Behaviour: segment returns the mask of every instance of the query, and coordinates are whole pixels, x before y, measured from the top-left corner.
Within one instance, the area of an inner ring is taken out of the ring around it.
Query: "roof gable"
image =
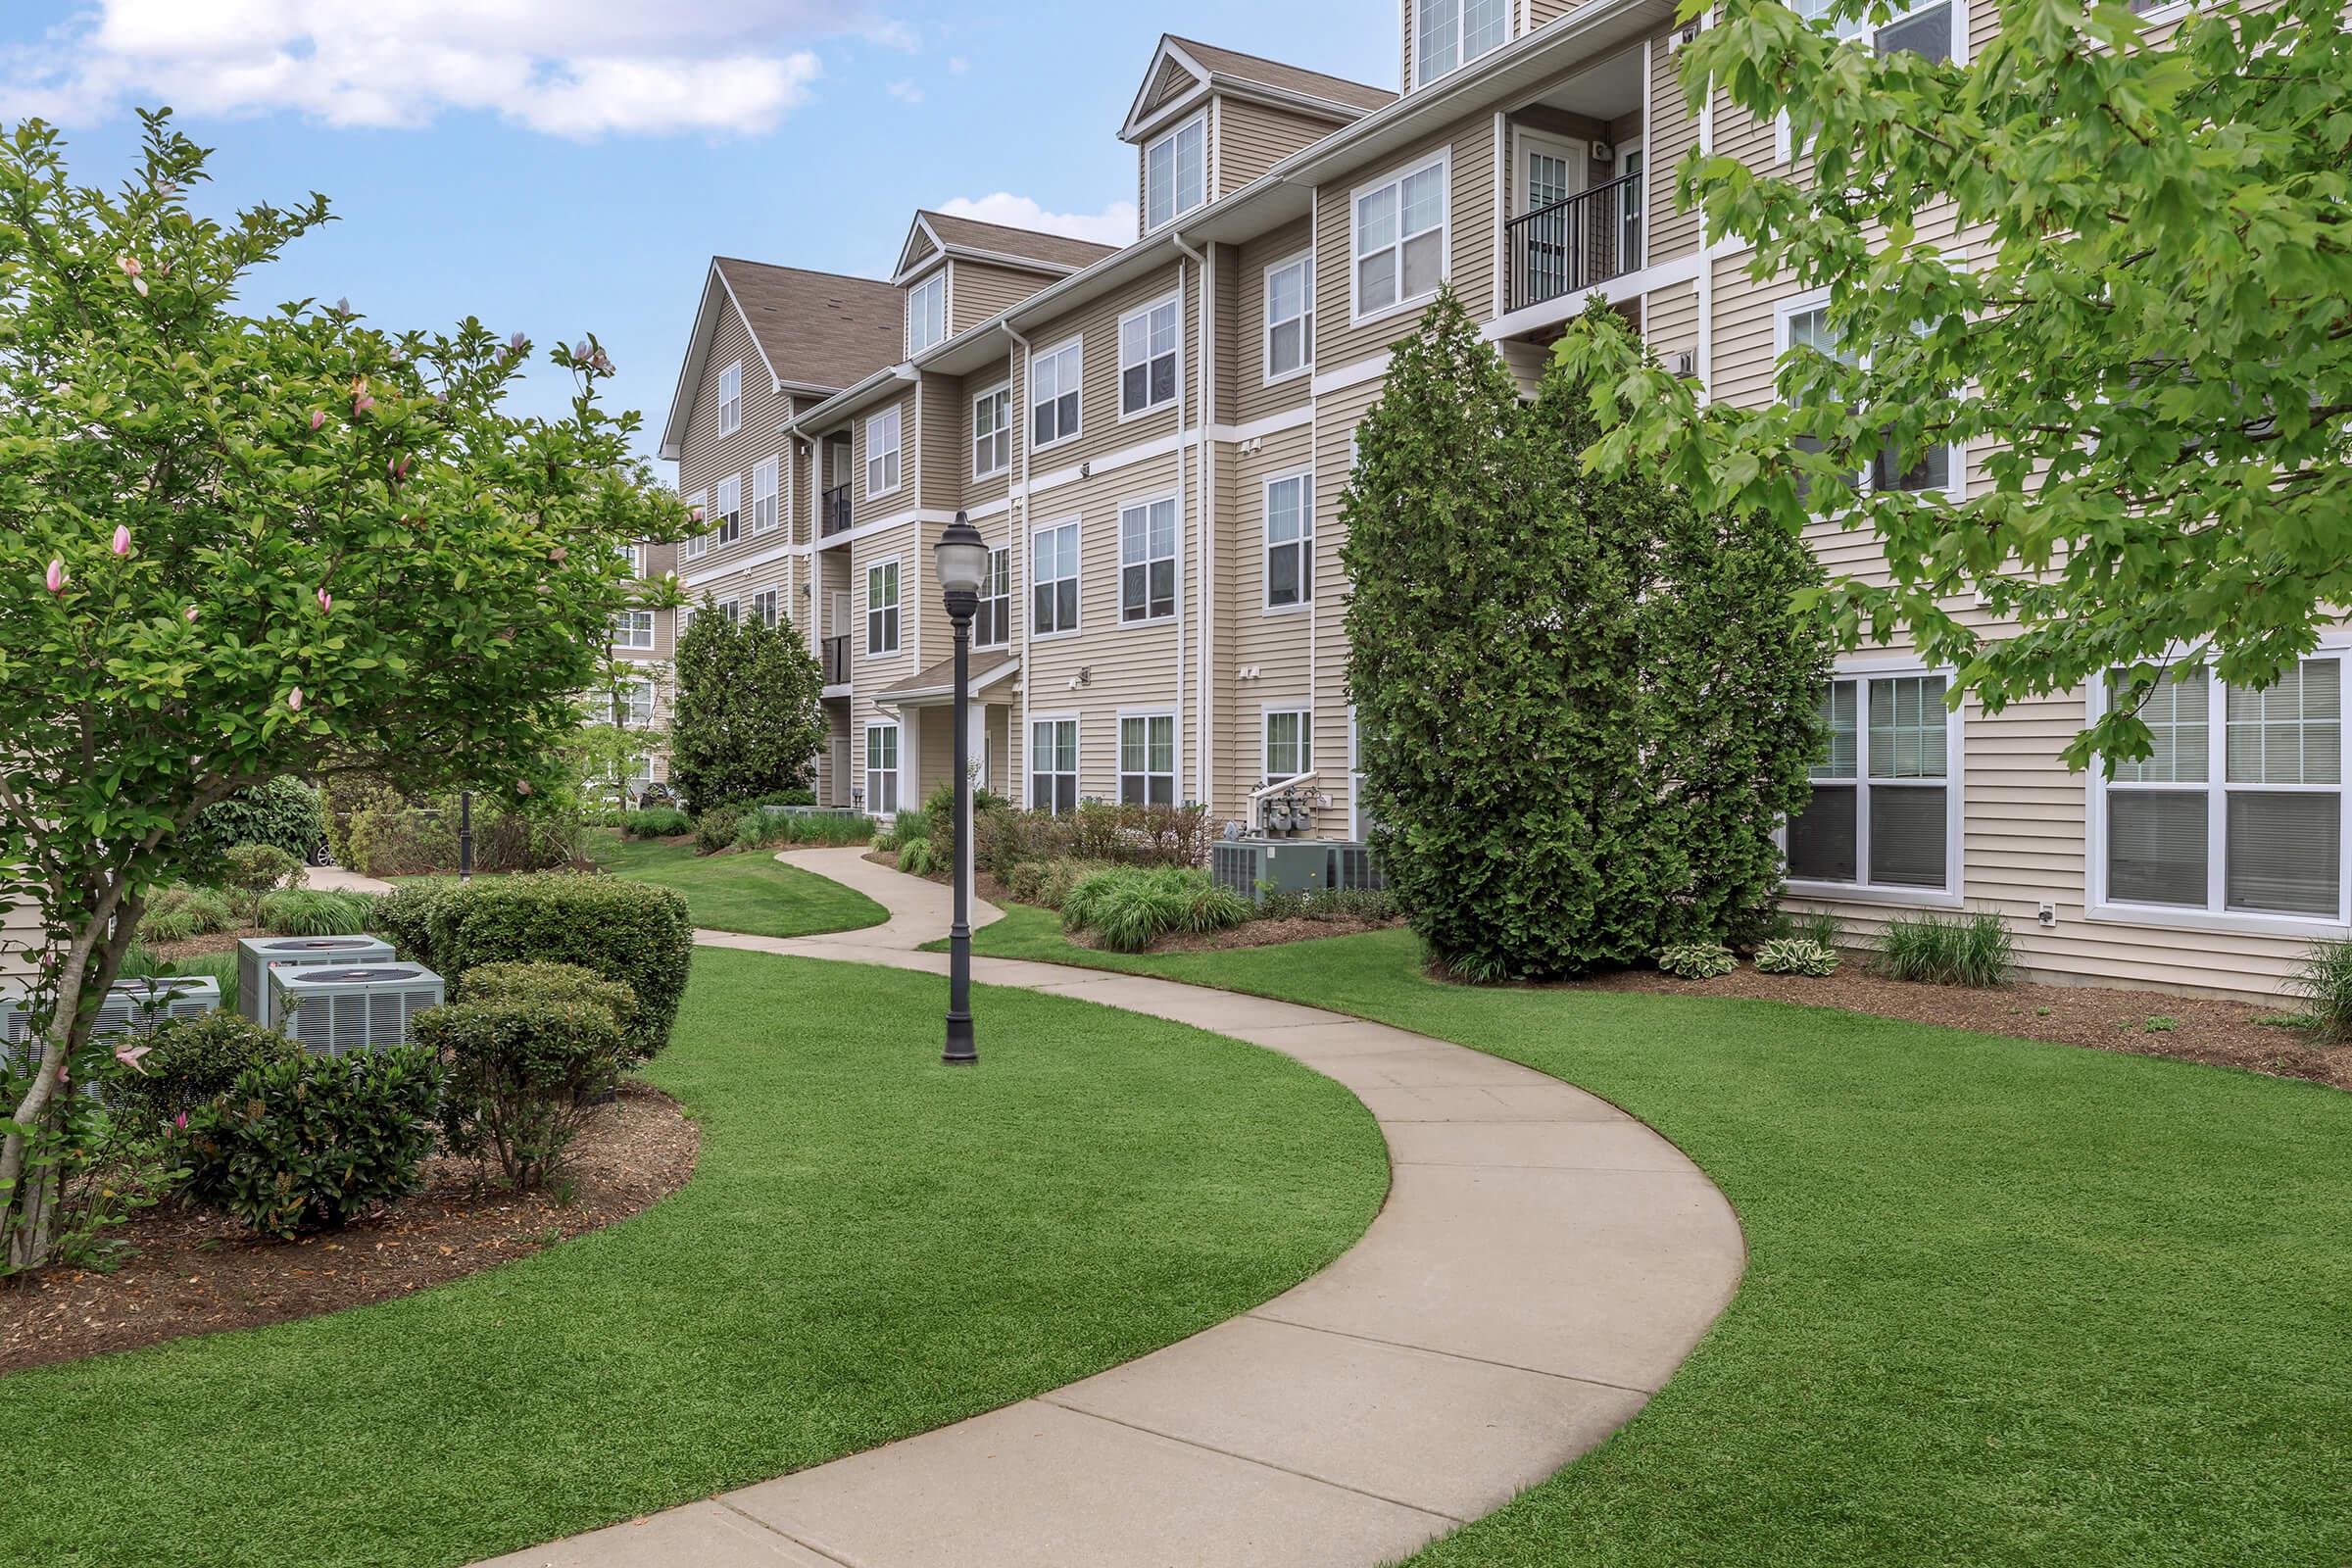
[[[685,429],[720,319],[731,311],[751,335],[771,385],[828,393],[854,384],[874,370],[897,362],[903,347],[901,299],[897,288],[878,280],[777,267],[731,258],[713,258],[662,435],[661,456],[673,460],[683,448]]]
[[[1039,230],[1026,229],[925,210],[916,215],[917,226],[948,255],[962,255],[1059,275],[1085,268],[1114,253],[1116,247]],[[923,267],[926,257],[909,263],[903,252],[901,277],[909,267]]]
[[[1396,101],[1396,92],[1258,57],[1163,33],[1121,131],[1122,139],[1132,140],[1201,91],[1214,90],[1254,97],[1327,115],[1335,123],[1345,123]]]

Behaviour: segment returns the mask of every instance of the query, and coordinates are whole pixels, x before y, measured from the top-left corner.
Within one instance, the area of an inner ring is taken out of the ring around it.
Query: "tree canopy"
[[[602,410],[597,388],[612,368],[592,337],[551,356],[577,383],[563,417],[521,418],[503,406],[531,347],[469,318],[449,333],[384,331],[349,306],[303,302],[249,316],[238,301],[253,272],[329,218],[324,197],[213,220],[192,209],[209,156],[150,114],[141,159],[117,194],[73,182],[55,129],[29,122],[0,140],[0,862],[41,918],[34,1011],[48,1038],[38,1068],[19,1089],[0,1167],[0,1226],[17,1263],[38,1260],[44,1242],[35,1183],[23,1182],[27,1145],[50,1122],[63,1083],[104,1062],[84,1055],[94,995],[114,980],[149,892],[175,873],[188,850],[180,834],[207,808],[266,779],[366,772],[415,791],[461,783],[525,797],[541,786],[606,661],[611,619],[635,597],[625,547],[685,532],[685,509],[654,486],[630,451],[637,418]]]
[[[1825,515],[1876,532],[1889,576],[1834,581],[1825,595],[1846,644],[1909,636],[1989,710],[2129,668],[2143,692],[2168,659],[2208,658],[2226,680],[2266,685],[2294,662],[2352,595],[2352,49],[2337,0],[2200,4],[2161,45],[2126,6],[2071,0],[1993,0],[2000,30],[1958,62],[1876,50],[1848,36],[1887,7],[1843,0],[1810,24],[1778,0],[1683,0],[1682,18],[1713,17],[1682,54],[1681,79],[1694,109],[1711,83],[1762,122],[1784,119],[1796,163],[1763,170],[1698,149],[1680,167],[1677,189],[1726,250],[1751,244],[1750,275],[1826,295],[1828,334],[1783,359],[1773,407],[1714,404],[1618,339],[1571,333],[1558,352],[1595,386],[1596,466],[1653,464],[1705,507],[1765,514],[1792,532]],[[2126,701],[2079,735],[2067,759],[2146,756],[2147,730]],[[1983,442],[1982,470],[1945,485],[1952,446]]]
[[[722,612],[709,595],[677,640],[670,740],[670,781],[695,810],[806,785],[830,729],[818,704],[823,681],[820,665],[784,616],[774,625]]]

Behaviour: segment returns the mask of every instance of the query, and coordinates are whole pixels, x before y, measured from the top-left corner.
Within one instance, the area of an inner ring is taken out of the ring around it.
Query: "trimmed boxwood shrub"
[[[166,1023],[159,1027],[136,1065],[109,1073],[100,1092],[109,1109],[143,1130],[156,1130],[219,1099],[249,1068],[298,1055],[300,1048],[285,1037],[233,1012],[224,1011]]]
[[[546,962],[501,962],[478,965],[466,973],[455,1000],[466,1003],[518,1002],[596,1005],[605,1009],[619,1032],[631,1064],[647,1055],[639,1029],[639,1005],[633,989],[625,983],[609,980],[578,964]]]
[[[428,1010],[415,1020],[416,1043],[443,1060],[448,1076],[438,1114],[443,1141],[454,1154],[495,1164],[513,1187],[524,1190],[544,1186],[620,1070],[626,1047],[610,1004],[582,996],[564,1002],[554,997],[564,981],[551,977],[535,984],[517,971],[535,967],[562,969],[568,966],[497,965],[509,991]]]
[[[738,839],[743,818],[741,811],[732,808],[716,808],[703,812],[694,819],[695,848],[698,854],[709,855],[733,847]]]
[[[263,844],[278,848],[301,861],[307,861],[326,839],[326,819],[321,794],[298,779],[280,777],[236,793],[198,813],[182,837],[193,862],[204,862],[238,845]]]
[[[569,963],[630,988],[639,1008],[638,1032],[647,1057],[665,1048],[685,989],[693,954],[694,930],[685,899],[675,891],[606,876],[551,873],[413,885],[378,900],[375,928],[409,956],[462,987],[469,972],[488,963]]]
[[[333,1057],[297,1053],[246,1066],[219,1098],[190,1111],[182,1151],[188,1164],[187,1192],[194,1201],[239,1220],[259,1233],[283,1239],[340,1226],[372,1206],[415,1192],[421,1163],[431,1152],[444,1072],[432,1052],[404,1045]]]

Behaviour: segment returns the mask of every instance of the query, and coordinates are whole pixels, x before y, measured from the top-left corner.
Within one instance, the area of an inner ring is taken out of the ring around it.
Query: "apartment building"
[[[1786,169],[1787,133],[1717,97],[1692,114],[1679,87],[1673,0],[1401,0],[1397,91],[1170,36],[1150,57],[1120,135],[1136,152],[1139,235],[1116,251],[916,213],[888,284],[715,262],[663,445],[714,528],[680,553],[684,581],[741,613],[790,616],[824,661],[833,739],[819,797],[882,814],[920,800],[950,768],[949,627],[931,575],[931,545],[959,511],[993,542],[996,564],[975,630],[971,752],[987,786],[1043,809],[1092,799],[1204,803],[1221,818],[1253,821],[1259,791],[1286,781],[1311,791],[1319,834],[1360,834],[1338,521],[1358,421],[1380,395],[1390,352],[1447,282],[1530,386],[1564,322],[1596,296],[1622,312],[1661,362],[1716,399],[1769,400],[1776,356],[1824,330],[1819,299],[1747,278],[1744,250],[1704,245],[1696,216],[1674,209],[1673,168],[1693,146]],[[1824,702],[1836,737],[1808,810],[1788,831],[1791,900],[1837,908],[1858,935],[1902,910],[1993,908],[2007,917],[2029,970],[2044,977],[2269,993],[2313,935],[2347,935],[2337,643],[2269,694],[2182,687],[2158,715],[2159,757],[2107,783],[2069,772],[2058,758],[2096,693],[1944,713],[1944,673],[1894,648],[1844,660]],[[1996,24],[1989,9],[1936,0],[1871,29],[1875,45],[1966,57]],[[1877,484],[1966,492],[1985,454],[1956,449]],[[1822,524],[1813,543],[1834,572],[1879,570],[1872,539]]]

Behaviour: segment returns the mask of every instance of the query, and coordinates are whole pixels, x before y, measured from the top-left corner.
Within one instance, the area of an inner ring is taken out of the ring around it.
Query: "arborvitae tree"
[[[1436,959],[1465,976],[1495,979],[1563,976],[1644,961],[1670,937],[1747,937],[1778,886],[1777,821],[1803,804],[1817,683],[1827,674],[1821,633],[1794,620],[1789,596],[1819,575],[1802,544],[1776,530],[1699,518],[1647,467],[1589,473],[1581,459],[1597,434],[1590,389],[1555,368],[1531,406],[1451,295],[1442,295],[1416,336],[1397,346],[1383,398],[1358,430],[1358,464],[1345,504],[1351,677],[1374,837],[1394,889]],[[1575,331],[1624,333],[1622,320],[1599,306]]]
[[[696,809],[806,785],[829,731],[818,703],[823,683],[820,666],[786,618],[773,627],[721,615],[709,595],[677,642],[670,734],[671,778],[682,797]]]

